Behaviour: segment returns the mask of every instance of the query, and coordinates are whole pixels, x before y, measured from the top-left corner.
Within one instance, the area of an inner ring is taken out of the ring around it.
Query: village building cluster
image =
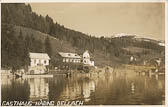
[[[93,59],[92,61],[88,50],[86,50],[81,56],[76,53],[72,53],[58,52],[59,56],[58,57],[59,63],[63,65],[59,65],[59,66],[64,67],[69,67],[71,65],[81,64],[85,66],[95,66],[94,63]],[[30,61],[30,66],[28,68],[28,74],[38,74],[43,73],[48,69],[45,67],[49,66],[49,63],[51,59],[50,58],[47,53],[31,53],[30,51],[29,55]]]
[[[90,55],[88,50],[87,50],[80,55],[76,53],[64,52],[58,52],[58,54],[57,59],[58,63],[57,67],[53,67],[56,69],[65,70],[77,69],[81,67],[79,66],[87,67],[85,66],[90,67],[95,67],[95,62],[92,60],[91,55]],[[30,61],[30,66],[28,66],[28,72],[26,73],[31,74],[42,74],[46,72],[47,71],[49,71],[49,64],[51,59],[48,55],[47,53],[31,53],[30,51],[29,55]],[[135,63],[137,60],[137,58],[133,56],[131,56],[129,60],[130,64],[135,64]],[[161,62],[161,58],[157,59],[156,59],[153,61],[157,63],[155,64],[158,66],[160,66]],[[146,60],[143,60],[143,65],[145,65],[150,62]]]

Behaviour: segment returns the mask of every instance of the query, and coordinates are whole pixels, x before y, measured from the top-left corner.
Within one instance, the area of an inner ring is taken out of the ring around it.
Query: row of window
[[[36,61],[38,60],[34,59],[34,64],[36,64],[38,62]],[[48,63],[47,62],[47,60],[44,60],[44,64]],[[39,62],[38,63],[40,63],[41,65],[42,62],[39,58]]]
[[[63,62],[69,62],[80,63],[82,61],[79,59],[73,59],[63,58]]]

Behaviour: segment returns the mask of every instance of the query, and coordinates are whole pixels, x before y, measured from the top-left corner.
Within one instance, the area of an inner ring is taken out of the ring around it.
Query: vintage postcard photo
[[[165,35],[166,1],[160,2],[44,2],[1,3],[1,106],[68,106],[93,105],[109,105],[113,106],[120,105],[160,105],[165,107]]]

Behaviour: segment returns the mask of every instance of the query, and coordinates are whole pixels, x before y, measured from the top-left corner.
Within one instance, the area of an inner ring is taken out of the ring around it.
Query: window
[[[36,64],[36,59],[34,59],[34,64]]]
[[[67,59],[63,58],[63,62],[66,62],[66,60]]]
[[[69,62],[69,59],[67,57],[66,62]]]
[[[46,62],[48,61],[44,60],[44,64],[48,63]]]
[[[41,60],[39,60],[39,64],[41,64]]]

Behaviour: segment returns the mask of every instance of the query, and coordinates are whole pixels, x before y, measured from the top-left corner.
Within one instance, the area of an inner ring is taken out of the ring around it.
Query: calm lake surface
[[[2,101],[11,101],[16,100],[27,101],[29,100],[34,101],[42,99],[45,100],[59,101],[62,100],[66,101],[79,100],[84,101],[84,105],[121,105],[125,104],[130,105],[134,104],[139,105],[150,105],[157,104],[155,105],[165,104],[165,75],[153,75],[149,76],[145,75],[140,75],[130,70],[124,71],[126,70],[119,70],[114,73],[110,74],[100,74],[99,76],[95,74],[90,75],[83,74],[73,75],[72,77],[68,77],[61,75],[56,75],[52,78],[24,78],[26,79],[20,78],[15,78],[4,76],[2,76],[1,81],[1,87]]]

